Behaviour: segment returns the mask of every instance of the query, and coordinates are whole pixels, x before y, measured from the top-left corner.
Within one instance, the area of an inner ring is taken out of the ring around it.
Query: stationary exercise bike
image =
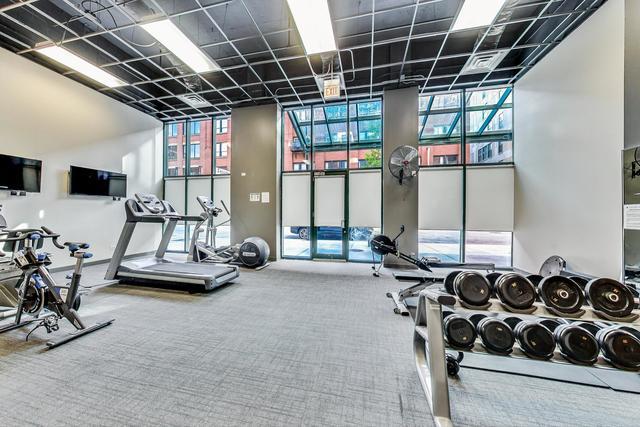
[[[32,332],[40,327],[44,327],[48,333],[59,331],[59,320],[64,318],[72,324],[78,331],[58,341],[50,341],[45,344],[50,349],[56,347],[110,325],[114,319],[98,323],[92,326],[87,326],[77,313],[81,303],[81,297],[78,293],[84,260],[91,258],[92,254],[86,251],[89,247],[88,243],[72,242],[58,243],[59,234],[54,233],[45,227],[28,229],[10,230],[8,235],[0,236],[0,242],[21,244],[22,248],[14,253],[13,262],[22,272],[22,276],[18,291],[18,300],[13,323],[0,328],[0,333],[12,330],[35,323],[36,325],[27,336],[27,340]],[[50,239],[57,248],[69,250],[70,256],[76,259],[75,267],[69,283],[65,285],[58,285],[46,268],[52,263],[48,253],[37,253],[35,248],[42,239]],[[30,316],[23,321],[23,315]]]
[[[0,319],[13,316],[18,302],[18,285],[22,276],[22,271],[13,262],[13,257],[2,251],[10,252],[13,255],[18,249],[19,244],[11,243],[6,243],[0,246]],[[7,223],[3,215],[0,213],[0,237],[12,235],[7,230]],[[42,241],[39,242],[41,247]],[[0,204],[0,209],[3,207]],[[38,250],[40,247],[36,247]]]
[[[266,241],[259,237],[249,237],[239,244],[226,246],[216,247],[217,227],[230,223],[230,213],[223,200],[221,203],[229,219],[216,224],[216,219],[224,211],[220,208],[216,207],[210,198],[198,195],[197,200],[203,210],[201,216],[202,220],[196,224],[190,243],[189,261],[199,262],[228,263],[254,268],[262,267],[267,263],[270,253],[270,249]],[[205,237],[204,241],[198,240],[204,227]]]

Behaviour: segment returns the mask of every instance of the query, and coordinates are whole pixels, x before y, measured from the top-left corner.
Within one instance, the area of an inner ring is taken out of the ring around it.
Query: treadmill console
[[[162,201],[154,194],[150,194],[136,193],[135,197],[139,203],[144,209],[153,214],[165,214],[170,212],[166,204]]]

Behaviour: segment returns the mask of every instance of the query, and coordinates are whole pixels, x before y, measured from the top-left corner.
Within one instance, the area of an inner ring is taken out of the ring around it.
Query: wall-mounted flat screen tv
[[[69,189],[71,195],[87,195],[117,197],[126,197],[127,179],[126,174],[74,166],[70,166]]]
[[[41,186],[41,175],[42,161],[8,155],[0,154],[0,190],[12,190],[39,193]]]

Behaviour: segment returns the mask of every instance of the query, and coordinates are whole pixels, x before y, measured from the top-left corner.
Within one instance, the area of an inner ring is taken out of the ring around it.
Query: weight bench
[[[422,290],[429,286],[438,284],[442,285],[444,281],[444,278],[439,278],[417,272],[398,272],[393,274],[394,278],[399,281],[404,282],[408,281],[413,282],[417,281],[418,283],[400,290],[397,292],[391,292],[387,293],[387,297],[391,298],[395,304],[394,313],[406,316],[410,315],[410,310],[412,307],[415,311],[415,306],[411,307],[418,302],[416,301],[408,301],[408,298],[412,300],[417,297]]]

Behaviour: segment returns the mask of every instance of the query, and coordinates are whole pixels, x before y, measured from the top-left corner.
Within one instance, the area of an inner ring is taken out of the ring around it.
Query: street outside
[[[189,245],[194,225],[190,225],[188,228],[188,234],[186,237],[186,249],[185,246],[185,224],[178,224],[176,227],[168,247],[168,251],[176,251],[181,252],[187,250]],[[217,229],[216,246],[230,245],[230,226],[219,226]],[[199,237],[199,241],[204,242],[205,238],[205,234],[203,230]]]
[[[479,232],[467,231],[466,236],[466,262],[480,262],[493,263],[498,266],[511,266],[511,234],[507,232]],[[459,262],[460,244],[460,233],[456,231],[433,231],[419,230],[419,256],[435,257],[444,262]],[[284,227],[282,255],[287,257],[310,258],[311,241],[302,238],[296,233],[292,233],[290,227]],[[368,240],[350,240],[348,259],[354,261],[372,261],[372,254]],[[322,255],[341,255],[342,249],[342,242],[337,239],[324,239],[318,241],[318,253]],[[185,251],[185,225],[178,225],[170,242],[169,251]],[[219,246],[230,244],[230,226],[218,227],[216,243]],[[187,244],[191,236],[193,226],[189,226]],[[373,235],[379,233],[379,229],[373,229]],[[200,234],[200,240],[204,241],[204,233]]]

